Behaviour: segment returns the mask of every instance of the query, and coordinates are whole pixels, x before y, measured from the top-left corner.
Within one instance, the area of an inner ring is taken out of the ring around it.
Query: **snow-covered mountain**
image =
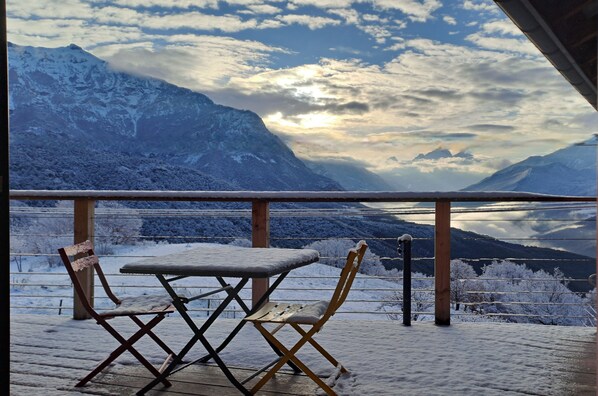
[[[279,138],[268,131],[260,117],[253,113],[215,104],[205,95],[152,78],[134,76],[114,70],[106,63],[75,45],[62,48],[23,47],[11,44],[9,48],[9,71],[12,144],[15,148],[45,141],[59,142],[66,138],[77,141],[80,148],[88,148],[93,151],[81,161],[92,161],[97,151],[128,153],[134,157],[156,158],[173,166],[181,166],[222,180],[243,189],[278,190],[340,190],[338,183],[310,171]],[[192,185],[182,186],[178,189],[197,189]]]
[[[455,158],[472,159],[473,155],[465,151],[458,152],[458,153],[453,155],[450,150],[439,147],[431,152],[418,154],[412,161],[427,160],[436,160],[446,158]]]
[[[596,196],[596,138],[592,138],[582,143],[569,146],[544,156],[533,156],[499,171],[479,182],[464,189],[466,191],[520,191],[560,195],[591,196]],[[527,218],[534,233],[530,236],[538,241],[537,245],[565,250],[593,257],[596,253],[595,230],[595,212],[574,209],[570,210],[564,209],[560,211],[540,211],[527,213]],[[552,218],[571,219],[557,225],[553,222],[541,221]]]
[[[523,191],[550,194],[585,196],[596,196],[596,139],[593,138],[581,144],[572,145],[544,156],[533,156],[499,171],[477,183],[463,189],[467,191]]]

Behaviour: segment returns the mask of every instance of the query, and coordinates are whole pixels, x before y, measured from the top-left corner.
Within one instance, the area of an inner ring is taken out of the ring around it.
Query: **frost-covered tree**
[[[113,245],[135,244],[138,240],[144,222],[136,210],[127,208],[123,205],[116,202],[109,201],[107,202],[100,202],[96,211],[95,234],[94,246],[97,254],[109,254],[113,252]]]
[[[64,201],[59,201],[54,210],[32,218],[23,232],[26,239],[26,245],[31,253],[44,256],[49,266],[54,267],[61,265],[61,261],[57,254],[57,249],[73,243],[73,211],[72,202]]]
[[[17,267],[17,272],[23,272],[23,254],[27,252],[27,242],[25,238],[20,235],[16,235],[11,232],[10,238],[10,242],[11,258]]]
[[[455,305],[456,310],[460,310],[460,303],[465,303],[469,302],[469,293],[475,289],[477,275],[472,266],[460,260],[451,260],[450,267],[451,302]]]
[[[14,245],[21,251],[41,255],[45,257],[50,267],[60,266],[61,262],[56,249],[73,243],[73,203],[69,201],[59,201],[53,210],[49,210],[15,226],[12,232],[19,236]],[[140,233],[143,222],[141,218],[132,211],[124,215],[120,212],[108,211],[103,216],[99,210],[100,214],[96,216],[95,229],[95,246],[97,253],[103,254],[110,253],[114,244],[133,244]],[[99,208],[120,209],[124,208],[121,204],[113,203],[101,203]]]
[[[481,292],[477,297],[480,311],[487,314],[499,314],[508,321],[515,322],[557,325],[587,325],[587,314],[584,308],[583,299],[571,291],[567,286],[569,281],[557,267],[552,274],[542,270],[534,272],[524,264],[517,264],[509,261],[493,262],[494,263],[484,267],[478,287]]]
[[[319,240],[303,247],[316,250],[320,253],[320,258],[319,263],[339,268],[343,268],[346,263],[346,259],[349,249],[354,248],[357,242],[347,239],[327,239],[325,240]],[[378,276],[388,275],[387,271],[381,262],[379,257],[368,249],[365,254],[361,264],[359,272],[369,275]]]
[[[411,284],[412,288],[411,297],[411,321],[421,320],[426,316],[425,313],[429,313],[433,311],[434,305],[434,278],[415,271],[412,275],[412,280]],[[403,288],[401,283],[400,288],[396,291],[391,292],[388,296],[388,301],[381,305],[381,309],[387,312],[396,312],[397,310],[404,311]],[[402,320],[404,315],[395,313],[388,313],[387,317],[392,320]],[[399,271],[399,281],[397,282],[402,282],[403,277],[403,271]]]

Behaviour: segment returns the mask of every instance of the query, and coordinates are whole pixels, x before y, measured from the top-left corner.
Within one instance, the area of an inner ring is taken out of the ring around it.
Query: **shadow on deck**
[[[332,320],[316,338],[350,370],[350,374],[341,376],[333,388],[341,395],[394,395],[398,394],[447,395],[596,395],[596,329],[590,328],[493,323],[456,323],[449,327],[439,327],[431,323],[417,322],[408,328],[395,321]],[[134,394],[149,381],[150,375],[127,352],[108,370],[82,389],[73,385],[111,351],[117,343],[92,320],[75,321],[63,316],[31,315],[12,315],[11,320],[11,360],[10,373],[11,395],[71,395],[76,394],[121,395]],[[173,375],[170,389],[159,385],[149,394],[180,395],[234,395],[239,394],[216,367],[192,366]],[[236,368],[235,373],[240,378],[246,377],[252,368],[260,367],[272,360],[272,352],[254,329],[246,327],[222,355],[227,364]],[[316,386],[305,376],[286,373],[277,376],[260,395],[307,395],[316,393]],[[176,350],[180,349],[192,334],[178,316],[171,316],[158,326],[156,332]],[[328,377],[334,369],[307,346],[300,358],[318,373]],[[218,321],[208,333],[208,338],[216,344],[237,322],[225,319]],[[164,359],[151,341],[139,341],[138,349],[155,364]],[[120,329],[133,332],[135,324],[116,318],[111,322]],[[202,354],[204,349],[198,345],[192,352],[194,358]],[[286,344],[292,344],[295,338],[289,331]]]

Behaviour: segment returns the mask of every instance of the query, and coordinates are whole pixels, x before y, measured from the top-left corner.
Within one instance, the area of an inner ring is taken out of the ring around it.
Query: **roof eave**
[[[515,24],[566,79],[597,111],[597,100],[598,93],[596,87],[582,70],[573,57],[535,7],[527,0],[494,0],[496,3]]]

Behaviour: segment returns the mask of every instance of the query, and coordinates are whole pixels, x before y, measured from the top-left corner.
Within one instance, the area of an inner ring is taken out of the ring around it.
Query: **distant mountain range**
[[[521,191],[559,195],[587,196],[594,197],[596,193],[596,138],[592,138],[584,142],[566,147],[544,156],[533,156],[499,171],[479,182],[466,188],[465,191]],[[596,257],[596,223],[595,210],[579,209],[565,210],[558,210],[533,212],[528,214],[528,223],[536,233],[529,236],[538,240],[540,245],[553,248],[563,249],[592,257]],[[550,219],[567,219],[563,221],[555,222]]]
[[[372,189],[387,189],[383,181],[350,163],[304,163],[276,136],[268,131],[259,116],[253,113],[215,104],[204,95],[159,80],[113,71],[108,64],[74,45],[57,49],[24,47],[11,44],[9,48],[9,66],[11,129],[11,189],[247,190],[356,190],[365,185]],[[408,232],[420,240],[414,244],[414,257],[433,257],[433,227],[401,221],[391,216],[368,217],[357,214],[343,217],[326,216],[305,218],[273,217],[271,221],[272,242],[278,246],[300,247],[309,242],[306,237],[367,239],[373,252],[385,257],[396,257],[396,237]],[[455,229],[452,233],[452,256],[475,259],[481,257],[504,258],[509,257],[532,258],[529,267],[551,269],[554,265],[553,258],[586,260],[583,256],[547,249],[526,247]],[[251,225],[245,218],[231,217],[215,218],[150,218],[145,218],[142,232],[147,236],[211,237],[216,236],[228,238],[251,235]],[[591,260],[566,272],[568,276],[581,277],[591,274],[593,266]],[[177,203],[181,207],[206,207],[247,208],[245,204],[200,204]],[[432,273],[432,260],[417,261],[414,270]],[[170,203],[128,203],[137,207],[166,207]],[[276,208],[304,208],[310,205],[280,204]],[[318,207],[346,207],[346,204],[322,203]],[[389,267],[397,267],[397,260],[387,261]],[[473,261],[478,270],[484,262]]]
[[[523,191],[539,193],[562,195],[589,196],[596,196],[596,139],[592,138],[582,144],[569,146],[544,156],[533,156],[503,169],[477,183],[465,188],[464,191]]]
[[[430,152],[419,154],[412,161],[427,160],[436,160],[444,158],[456,158],[473,159],[473,154],[463,151],[453,155],[450,150],[442,148],[438,148]]]

